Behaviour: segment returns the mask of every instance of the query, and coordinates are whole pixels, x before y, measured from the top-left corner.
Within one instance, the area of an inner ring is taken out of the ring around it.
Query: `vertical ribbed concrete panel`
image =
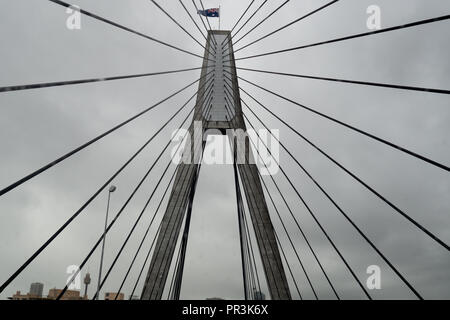
[[[213,88],[214,92],[209,108],[203,108],[203,115],[207,121],[226,121],[231,120],[229,116],[234,117],[235,113],[234,104],[229,101],[230,95],[233,96],[233,92],[228,92],[228,97],[226,94],[225,83],[226,79],[225,74],[227,72],[231,73],[231,68],[226,60],[229,60],[230,54],[227,46],[222,47],[221,43],[227,40],[227,34],[218,34],[214,36],[218,44],[217,48],[213,45],[215,49],[215,56],[208,52],[206,54],[208,59],[214,60],[215,65],[207,68],[207,72],[214,70],[214,84]]]
[[[232,43],[228,42],[230,31],[210,31],[208,35],[207,47],[205,51],[202,74],[204,78],[200,81],[194,116],[194,121],[202,121],[201,135],[208,129],[217,129],[224,133],[229,129],[243,129],[246,133],[246,128],[242,113]],[[158,300],[162,297],[176,245],[181,229],[182,222],[187,208],[190,189],[194,186],[193,182],[197,163],[190,164],[179,164],[173,187],[161,225],[160,231],[144,285],[141,298],[147,300]],[[237,164],[256,237],[257,242],[271,298],[275,300],[286,300],[291,299],[290,293],[279,251],[260,180],[257,166],[248,162]],[[247,143],[244,156],[247,160],[254,158]],[[194,145],[185,145],[192,150],[202,148],[202,142]],[[192,137],[194,133],[194,122],[189,129]],[[215,56],[210,54],[209,51],[215,52]],[[218,46],[212,40],[213,35]],[[209,94],[208,87],[213,87]]]

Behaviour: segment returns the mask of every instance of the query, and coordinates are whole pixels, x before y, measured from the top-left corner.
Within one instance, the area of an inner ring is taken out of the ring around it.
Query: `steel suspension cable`
[[[144,235],[136,252],[121,284],[117,292],[121,292],[121,290],[132,268],[137,257],[150,229],[156,215],[158,213],[164,199],[173,180],[177,171],[177,169],[175,169],[173,174],[163,194],[155,211],[155,213]],[[150,252],[153,247],[153,245],[154,241],[153,241],[144,263],[144,267],[148,259]],[[133,294],[138,282],[143,271],[143,270],[142,268],[133,290]],[[158,234],[161,225],[160,225],[156,234]],[[187,134],[185,134],[183,140],[183,142],[185,138]],[[211,88],[210,91],[211,93]]]
[[[235,24],[231,30],[231,34],[233,32],[236,27],[248,11],[255,1],[256,0],[252,0],[246,9]],[[222,42],[222,46],[223,44],[225,42]]]
[[[209,30],[205,23],[203,17],[203,16],[198,13],[199,10],[197,6],[194,1],[194,0],[191,1],[196,9],[196,13],[197,12],[202,23],[207,33],[209,33],[209,31],[212,31],[208,18],[206,17],[207,22],[209,26]],[[211,32],[211,37],[212,43],[216,46],[217,46],[217,42],[213,34]],[[203,4],[201,3],[204,12],[204,9],[205,11]],[[215,47],[213,50],[216,51]]]
[[[210,32],[211,31],[213,30],[210,24],[208,16],[206,16],[206,20],[208,24]],[[203,11],[205,11],[205,8],[202,1],[203,0],[199,0]],[[216,46],[217,44],[217,43],[212,33],[211,36],[215,44]]]
[[[224,41],[227,39],[228,39],[227,43],[222,42],[222,50],[223,50],[225,46],[229,45],[233,38],[248,24],[260,10],[266,4],[268,0],[264,0],[262,3],[253,13],[246,21],[231,37],[227,37]],[[225,58],[225,55],[224,56]]]
[[[173,292],[175,284],[175,280],[179,263],[181,255],[182,248],[180,243],[178,250],[177,257],[177,258],[175,262],[174,268],[168,294],[167,299],[168,300],[174,300],[173,297]]]
[[[159,8],[167,17],[171,20],[181,29],[192,39],[205,50],[207,50],[205,46],[202,44],[188,31],[175,19],[160,5],[154,0],[150,0],[153,4]],[[216,56],[215,55],[208,50],[208,51],[212,56]]]
[[[316,300],[318,300],[318,296],[316,291],[307,272],[296,248],[288,231],[279,211],[265,182],[258,169],[258,179],[260,179],[274,207],[278,217],[280,221],[284,231],[295,254],[310,287]],[[268,170],[267,166],[262,157],[258,149],[253,140],[250,137],[249,140],[252,144],[256,151],[259,158],[262,162],[267,170]],[[258,137],[262,141],[255,129],[249,121],[246,116],[247,123],[248,122]],[[276,158],[271,157],[274,159]]]
[[[244,296],[245,300],[249,300],[248,293],[248,281],[246,271],[246,264],[244,242],[243,233],[244,235],[244,228],[242,218],[242,208],[240,205],[240,193],[239,178],[237,164],[237,152],[235,147],[234,150],[234,154],[233,169],[235,184],[235,189],[237,201],[238,222],[239,228],[240,250],[243,276]],[[236,146],[236,143],[233,144]]]
[[[407,86],[394,84],[382,83],[363,81],[344,79],[325,77],[316,76],[300,74],[296,74],[280,72],[265,70],[261,70],[248,68],[236,67],[236,69],[261,73],[277,75],[292,77],[301,78],[320,80],[336,82],[355,84],[362,85],[388,88],[405,90],[418,91],[443,94],[450,94],[450,90],[445,89],[441,89],[421,87]]]
[[[181,291],[182,281],[186,254],[189,234],[192,212],[193,203],[194,199],[200,171],[203,157],[203,151],[196,169],[194,173],[193,179],[191,183],[191,188],[189,192],[189,200],[186,212],[185,224],[180,245],[180,256],[175,271],[175,277],[173,285],[172,294],[172,300],[179,300]],[[204,149],[204,144],[202,140],[203,147]]]
[[[260,54],[237,58],[234,60],[243,60],[271,55],[300,50],[302,49],[320,46],[326,44],[335,43],[348,40],[365,37],[379,34],[414,27],[434,23],[444,21],[450,19],[450,15],[447,15],[438,17],[419,21],[387,28],[363,33],[356,34],[348,36],[319,42],[305,45],[298,46],[290,48],[279,50],[269,52]],[[240,50],[240,49],[235,51],[235,53]]]
[[[231,97],[232,95],[228,90],[228,86],[231,88],[230,84],[225,80],[229,80],[231,83],[231,79],[228,79],[225,75],[224,89],[225,87],[225,97],[227,97],[228,93]],[[233,118],[229,112],[230,118],[234,120],[231,121],[235,122],[236,121],[236,117],[233,119]],[[274,249],[272,246],[271,242],[269,245],[271,250],[273,251]],[[270,267],[270,271],[273,275],[274,274],[271,265]],[[281,265],[277,266],[282,269],[282,265],[281,260],[280,263]],[[263,246],[265,249],[263,250],[267,250],[266,249],[263,241]],[[230,100],[234,100],[233,98],[229,98]],[[252,172],[252,177],[254,177],[253,173]],[[258,229],[255,229],[255,234],[257,230]],[[262,237],[260,233],[259,232],[260,237]],[[277,286],[276,284],[275,282],[275,286]],[[246,175],[245,172],[244,175]],[[248,177],[245,178],[248,179]],[[258,179],[257,176],[256,179]],[[277,288],[276,288],[277,290],[279,289]],[[228,112],[228,109],[227,110]]]
[[[264,6],[267,2],[269,0],[264,0],[260,5],[252,14],[240,28],[232,35],[231,39],[232,39],[248,24],[254,17]]]
[[[239,195],[238,204],[241,209],[241,218],[243,230],[243,234],[245,247],[245,253],[247,272],[247,276],[249,280],[250,287],[249,285],[249,297],[251,297],[251,300],[255,300],[255,293],[256,283],[255,274],[251,257],[250,248],[250,243],[248,230],[245,224],[245,211],[240,184],[239,187]]]
[[[178,0],[179,2],[183,7],[186,13],[187,13],[191,20],[193,22],[197,29],[206,41],[207,41],[207,37],[204,34],[201,29],[198,25],[185,5],[182,1],[183,0]]]
[[[281,242],[275,229],[274,230],[274,235],[275,233],[276,240],[281,251],[286,265],[287,266],[292,279],[296,288],[296,290],[299,295],[300,300],[303,300],[303,298],[300,291],[296,280],[294,276],[290,265],[285,254],[284,249]]]
[[[276,96],[297,106],[331,121],[349,129],[360,134],[368,137],[381,143],[400,151],[413,157],[421,160],[446,171],[450,173],[450,167],[414,152],[403,147],[381,138],[375,135],[353,126],[349,124],[334,118],[328,115],[294,101],[270,90],[265,88],[245,79],[238,77],[240,79],[262,90],[270,93]],[[245,91],[241,88],[245,93]]]
[[[157,244],[157,246],[153,255],[154,256],[158,255],[161,250],[161,243]],[[172,214],[169,219],[169,224],[174,223],[178,225],[183,222],[182,218],[181,221],[177,222],[176,220],[172,222],[172,218],[174,215]],[[184,175],[182,183],[184,183],[188,178],[188,174]],[[149,270],[148,274],[150,274],[154,269],[154,265],[151,265],[151,267]],[[152,294],[154,289],[154,283],[152,287],[151,286],[150,297]],[[172,237],[175,228],[172,228],[172,229],[169,236]],[[167,227],[164,231],[163,237],[167,236]],[[162,255],[166,254],[168,248],[166,246]],[[159,273],[162,267],[162,263],[158,268],[157,273]],[[184,203],[188,200],[186,199],[181,199],[183,201],[180,205],[184,205]],[[198,148],[194,150],[194,155],[198,152]],[[167,268],[166,264],[164,264],[164,268]],[[176,200],[178,204],[179,199]],[[141,298],[142,300],[142,295]]]
[[[269,251],[269,248],[273,253],[276,249],[272,246],[272,242],[269,241],[268,247],[266,247],[265,241],[262,241],[262,246],[264,250],[265,251]],[[270,262],[269,263],[267,267],[267,268],[272,275],[273,278],[275,275],[273,268]],[[255,233],[262,239],[264,238],[263,235],[259,229],[260,228],[255,228]],[[259,210],[256,210],[255,215],[255,220],[261,219],[261,215],[259,214]],[[246,194],[246,196],[250,196],[250,199],[254,198],[253,192],[252,190],[248,190],[248,194]],[[282,264],[281,260],[279,265],[277,262],[273,262],[277,265],[276,268],[282,268]],[[248,180],[249,178],[245,172],[245,170],[242,172],[246,179]],[[275,284],[275,288],[279,293],[278,285],[275,281],[274,286]],[[235,116],[232,121],[234,123],[238,120]],[[253,204],[257,206],[258,204],[254,203]],[[257,217],[256,215],[257,213],[258,215]]]
[[[171,185],[177,171],[177,169],[175,169],[171,177],[170,181],[169,181],[163,194],[148,227],[145,233],[135,254],[130,265],[124,278],[118,291],[116,292],[120,292],[128,276],[140,250],[152,225],[153,222],[165,196],[167,193],[170,186]],[[143,209],[142,212],[145,210],[149,203],[156,189],[156,187]],[[163,174],[163,177],[168,168],[170,164],[170,161],[166,169]],[[187,135],[187,133],[186,133],[183,138],[182,140],[183,142]],[[177,153],[181,144],[177,147],[176,151]],[[158,184],[160,183],[162,178],[161,178]],[[206,83],[200,89],[204,87]],[[193,97],[187,102],[188,103]],[[118,257],[120,254],[119,252]]]
[[[132,291],[132,295],[133,295],[135,291],[140,280],[142,274],[149,258],[153,248],[160,233],[162,223],[160,223],[158,228],[153,238],[152,242],[140,271],[138,276],[136,280]],[[163,199],[162,197],[158,206],[158,211],[163,201]],[[141,298],[140,300],[142,300],[142,295]]]
[[[408,215],[388,200],[373,188],[371,187],[361,179],[330,156],[324,151],[295,129],[285,121],[278,116],[269,109],[263,105],[258,103],[256,99],[242,88],[239,88],[268,112],[289,128],[296,134],[326,157],[344,171],[370,191],[384,202],[393,209],[400,214],[418,228],[439,244],[449,251],[450,247],[445,243],[415,220]]]
[[[244,225],[246,233],[246,238],[247,244],[246,242],[247,251],[246,256],[247,254],[250,268],[251,279],[252,293],[252,299],[255,300],[256,296],[256,291],[259,287],[259,280],[257,277],[256,266],[254,263],[254,258],[251,251],[250,246],[251,248],[251,242],[250,235],[248,232],[248,226],[246,225],[245,214],[245,210],[242,211],[244,212],[243,219]]]
[[[163,103],[169,100],[190,87],[198,82],[205,77],[209,75],[212,71],[211,71],[206,74],[195,81],[190,83],[181,89],[178,90],[167,97],[163,99],[151,106],[145,109],[126,120],[122,122],[110,129],[99,135],[62,156],[52,161],[46,165],[38,169],[24,177],[20,179],[6,187],[0,190],[0,196],[4,195],[14,189],[33,178],[39,175],[58,164],[74,155],[96,142],[107,136],[112,133],[136,119],[150,111],[154,109]]]
[[[186,214],[184,232],[183,230],[181,245],[181,253],[180,258],[177,269],[174,287],[172,294],[173,300],[179,300],[180,298],[181,288],[184,269],[185,260],[188,241],[191,220],[192,214],[192,208],[196,190],[200,170],[201,166],[201,159],[199,164],[197,164],[197,168],[194,174],[193,180],[191,185],[191,189],[189,193],[189,199],[188,206]]]
[[[145,259],[138,276],[136,280],[132,291],[132,295],[134,295],[134,293],[140,280],[142,274],[144,270],[144,269],[154,245],[155,244],[160,231],[161,227],[162,224],[160,223],[156,233],[153,239],[150,247],[147,254]],[[142,300],[142,297],[139,299]]]
[[[289,235],[279,213],[279,211],[261,175],[259,174],[261,182],[262,181],[267,194],[268,194],[271,201],[272,205],[276,212],[282,224],[284,230],[288,237],[290,243],[293,248],[293,249],[298,261],[299,261],[302,269],[306,276],[308,282],[311,288],[313,293],[316,300],[318,300],[318,297],[312,285],[304,267],[302,262],[301,261]],[[303,299],[295,279],[289,265],[289,268],[290,272],[295,284],[298,293],[301,299]],[[278,235],[274,229],[278,244],[279,244],[280,248],[282,248],[282,245],[279,239],[278,240]],[[285,257],[284,249],[282,249],[283,256],[284,256],[286,264],[288,264],[286,256]]]
[[[153,197],[156,191],[166,174],[170,166],[171,162],[170,160],[169,162],[159,179],[156,185],[150,195],[139,215],[132,227],[115,257],[111,265],[106,274],[102,280],[100,285],[95,294],[92,300],[96,300],[97,299],[101,289],[102,289],[104,284],[108,278],[117,261],[120,256],[139,222]],[[140,187],[156,164],[160,159],[163,154],[168,148],[165,148],[160,154],[160,155],[141,181],[141,182],[138,186]],[[170,141],[167,146],[170,146]],[[87,261],[88,257],[86,260]]]
[[[256,43],[283,30],[315,14],[334,4],[338,2],[340,0],[334,0],[324,5],[293,21],[270,33],[265,35],[266,36],[261,37],[254,41],[236,50],[235,53]]]
[[[171,158],[160,177],[153,190],[140,213],[134,224],[123,243],[120,249],[116,255],[110,267],[102,281],[93,299],[95,300],[103,286],[105,282],[109,276],[117,261],[124,249],[139,222],[158,188],[169,169],[172,162],[173,158]],[[162,152],[148,172],[144,177],[141,184],[144,182],[150,172],[167,149],[170,145],[172,141],[169,141],[166,148]],[[188,115],[185,120],[181,126],[183,126],[193,111],[194,111],[195,106]],[[195,94],[184,104],[186,105],[194,98],[196,94]],[[181,145],[178,145],[176,149],[175,154],[177,152]]]
[[[85,10],[81,9],[79,12],[90,17],[111,25],[139,36],[155,42],[160,44],[196,57],[203,59],[203,56],[196,54],[184,49],[175,46],[142,33],[107,19]],[[63,1],[57,0],[47,0],[49,1],[67,8],[70,8],[72,5]]]
[[[267,148],[268,151],[280,169],[286,179],[294,190],[301,201],[307,210],[321,230],[322,232],[338,254],[358,284],[361,288],[368,299],[372,299],[367,291],[364,286],[358,278],[356,274],[344,257],[331,238],[325,230],[322,225],[317,218],[298,190],[292,182],[292,181],[286,173],[285,171],[276,159],[272,155],[271,151]],[[243,114],[250,126],[257,134],[258,138],[261,139],[259,135],[250,121],[245,114]],[[250,138],[249,139],[255,147],[255,142]]]
[[[274,233],[277,238],[278,243],[284,257],[286,265],[287,265],[292,278],[295,285],[298,293],[300,297],[301,300],[302,298],[302,296],[298,287],[298,285],[290,267],[289,262],[288,262],[284,252],[284,250],[281,243],[280,243],[275,229],[273,229]],[[259,277],[258,279],[258,280],[259,290],[260,288],[259,281]],[[244,221],[246,224],[245,216],[244,214]],[[273,250],[272,246],[270,244],[271,249]],[[256,269],[256,262],[254,262],[255,266]],[[273,273],[272,268],[270,268],[272,273]],[[248,229],[248,224],[247,226],[247,231]],[[255,235],[256,233],[257,229],[256,231],[255,229]],[[264,242],[263,245],[265,248]]]
[[[156,248],[155,246],[155,251],[153,252],[153,256],[154,256],[158,255],[161,250],[161,245],[160,245]],[[163,236],[165,236],[167,233],[167,229],[165,229],[164,232]],[[148,272],[153,271],[153,266],[154,268],[153,264]],[[172,215],[169,219],[169,223],[172,222]],[[153,291],[154,287],[152,287],[151,294]],[[183,220],[182,218],[181,223],[182,225]],[[171,233],[170,235],[171,237],[173,233]],[[141,301],[143,297],[141,295]],[[177,204],[178,202],[179,198],[178,200],[177,198]],[[147,257],[146,261],[148,259],[148,255]],[[164,254],[166,252],[165,250]],[[159,268],[158,272],[160,270]],[[145,262],[144,265],[145,267]],[[170,263],[169,266],[170,268]],[[181,229],[181,226],[180,227]],[[156,241],[156,238],[155,239]],[[137,282],[136,283],[137,285]]]
[[[313,248],[300,225],[291,208],[276,181],[271,174],[270,177],[277,190],[289,212],[301,234],[311,252],[319,266],[319,267],[337,299],[340,300],[340,298],[330,279],[327,274]],[[281,144],[281,143],[265,125],[266,124],[262,123],[268,132]],[[246,101],[241,100],[247,107],[251,111],[250,107],[244,102]],[[264,162],[261,156],[258,157]],[[267,145],[265,145],[265,146],[267,150]],[[259,118],[256,119],[260,121]],[[278,210],[276,209],[276,210],[278,214]]]
[[[175,169],[173,173],[169,182],[168,182],[164,192],[160,199],[160,201],[156,210],[151,220],[141,241],[135,253],[128,269],[123,279],[119,288],[116,292],[121,292],[122,289],[125,283],[141,249],[149,232],[152,225],[162,203],[171,185],[176,174],[177,170]]]
[[[166,123],[151,136],[138,151],[121,166],[96,192],[74,213],[54,234],[49,237],[47,241],[38,248],[17,270],[1,285],[0,289],[0,293],[39,255],[68,225],[72,223],[74,219],[84,211],[84,210],[113,180],[116,177],[136,158],[157,135],[171,122],[182,109],[180,108]]]
[[[68,283],[71,283],[95,251],[95,250],[123,212],[147,178],[148,176],[159,161],[172,142],[171,138],[162,150],[156,159],[134,189],[114,218],[108,226],[105,231],[79,266],[79,268],[72,278]],[[194,106],[185,118],[180,126],[181,128],[191,115],[195,108]],[[68,284],[67,284],[56,299],[59,300],[63,296],[65,292],[68,288]],[[194,94],[182,107],[183,110],[196,94]],[[105,280],[111,271],[111,267],[104,279]],[[113,265],[114,265],[118,258],[117,255]],[[140,218],[145,210],[144,209],[139,217]],[[121,248],[123,250],[126,241]],[[126,240],[127,242],[129,238],[130,233]],[[132,231],[134,231],[135,224],[133,227]],[[103,280],[101,286],[102,286],[104,282]],[[98,293],[96,291],[96,296]],[[122,251],[119,251],[120,254]],[[171,162],[170,160],[169,166]],[[160,180],[158,184],[159,186]]]
[[[198,14],[201,21],[203,25],[203,26],[207,33],[208,33],[209,30],[206,25],[202,17]],[[199,10],[195,2],[193,1],[195,0],[191,0],[193,5],[194,6],[197,13],[198,13]]]
[[[345,218],[357,231],[365,240],[377,253],[388,265],[405,284],[416,296],[420,297],[416,290],[389,260],[362,231],[350,218],[331,196],[329,194],[304,167],[293,155],[285,146],[282,142],[271,133],[267,126],[248,105],[244,102],[245,105],[258,120],[272,135],[278,142],[282,147],[288,154],[311,180],[331,202],[339,211]]]
[[[251,29],[245,34],[237,40],[234,44],[235,45],[243,39],[257,28],[266,21],[273,15],[277,12],[289,2],[291,0],[287,0],[283,3],[273,11],[266,17],[255,26]]]
[[[251,239],[250,235],[250,231],[245,213],[244,216],[244,222],[247,234],[249,235],[249,239],[248,237],[249,243],[250,251],[252,258],[253,264],[255,268],[256,281],[257,283],[259,292],[263,292],[261,291],[261,287],[259,277],[257,266],[255,256]],[[244,212],[246,212],[245,209]]]
[[[237,151],[235,139],[231,146],[234,155],[233,162],[233,169],[235,181],[236,200],[237,206],[239,230],[241,255],[242,266],[244,285],[244,291],[246,301],[250,297],[255,301],[255,295],[256,281],[260,290],[259,277],[256,270],[257,279],[255,279],[255,273],[253,270],[251,257],[253,256],[253,262],[255,262],[255,270],[256,268],[256,263],[253,254],[253,250],[251,243],[249,228],[246,224],[246,217],[245,208],[242,195],[239,178],[237,162]],[[227,106],[226,105],[226,110],[231,121],[232,116]],[[250,283],[251,291],[248,285],[249,281]]]
[[[101,82],[119,80],[135,78],[154,76],[167,74],[178,73],[203,69],[203,67],[196,67],[192,68],[176,70],[157,72],[128,75],[121,76],[105,77],[98,78],[82,79],[63,81],[52,82],[31,84],[19,85],[8,86],[0,87],[0,93],[3,93],[13,91],[20,91],[25,90],[45,88],[62,86],[71,85],[83,84],[88,83]],[[209,65],[205,68],[210,67]]]

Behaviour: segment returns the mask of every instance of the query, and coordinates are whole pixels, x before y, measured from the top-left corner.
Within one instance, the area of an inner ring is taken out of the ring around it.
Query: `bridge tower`
[[[193,120],[189,130],[192,138],[190,145],[186,144],[185,149],[191,147],[192,162],[179,164],[167,207],[161,225],[158,237],[144,285],[141,298],[145,300],[160,300],[162,296],[178,238],[180,234],[183,221],[186,215],[186,221],[184,233],[186,237],[189,226],[190,212],[195,191],[205,136],[212,130],[224,134],[227,129],[241,129],[246,133],[246,128],[241,107],[233,48],[230,31],[209,30],[203,62],[202,76],[199,86]],[[291,296],[272,225],[260,180],[257,166],[249,159],[253,158],[251,149],[246,143],[245,148],[244,161],[237,161],[237,167],[241,180],[257,242],[271,298],[275,300],[290,300]],[[199,130],[195,130],[195,123],[203,123],[200,131],[202,143],[195,143],[199,137],[195,137]]]

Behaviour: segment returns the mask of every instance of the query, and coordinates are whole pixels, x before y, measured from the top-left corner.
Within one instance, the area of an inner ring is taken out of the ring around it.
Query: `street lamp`
[[[103,260],[105,244],[106,233],[108,217],[110,201],[111,193],[113,193],[116,189],[115,185],[111,185],[108,191],[108,197],[106,214],[105,221],[103,237],[102,246],[101,256],[100,263],[98,281],[97,292],[96,294],[97,298],[95,299],[98,299],[100,292],[101,277]]]

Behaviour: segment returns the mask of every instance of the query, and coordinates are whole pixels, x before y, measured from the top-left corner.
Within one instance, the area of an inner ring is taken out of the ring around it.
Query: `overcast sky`
[[[67,30],[65,9],[46,0],[0,0],[0,86],[121,75],[196,67],[201,65],[201,59],[182,53],[84,16],[81,30]],[[200,70],[178,74],[0,94],[0,188],[4,187],[197,79]],[[0,198],[0,283],[4,281],[116,171],[197,89],[193,86],[156,109],[36,178]],[[239,75],[306,105],[450,166],[450,98],[446,95],[359,86],[238,71]],[[330,122],[245,83],[239,83],[266,105],[445,242],[450,243],[450,175],[446,172]],[[450,89],[450,64],[449,21],[277,55],[238,61],[237,66],[261,69],[446,89]],[[270,128],[279,129],[282,141],[368,236],[426,299],[450,298],[450,256],[445,250],[268,114],[242,93],[241,97],[253,107]],[[241,299],[243,295],[237,218],[232,166],[206,166],[202,167],[195,199],[181,297],[186,300],[216,297]],[[450,2],[441,0],[342,0],[317,14],[236,54],[236,58],[367,31],[367,6],[375,4],[381,8],[382,28],[449,14]],[[415,297],[283,151],[279,161],[364,284],[367,278],[366,270],[369,265],[380,265],[382,274],[382,289],[369,292],[376,299]],[[43,282],[45,295],[52,287],[63,288],[67,277],[66,266],[80,264],[102,232],[107,195],[104,191],[0,296],[3,300],[18,290],[28,293],[30,282]],[[185,34],[148,0],[72,0],[82,8],[203,56],[203,49]],[[363,299],[363,293],[280,172],[275,177],[341,297]],[[118,189],[112,196],[110,216],[115,214],[187,113],[186,108],[114,182]],[[162,159],[108,235],[104,267],[108,267],[170,158],[168,153]],[[266,179],[268,185],[320,298],[331,300],[334,296],[271,181]],[[117,290],[164,190],[160,187],[102,291]],[[326,3],[318,0],[292,1],[237,45],[236,49]],[[314,298],[270,202],[269,210],[304,299]],[[204,0],[205,7],[222,7],[222,29],[230,30],[250,1]],[[158,1],[200,41],[205,42],[177,0]],[[123,291],[126,295],[130,294],[157,227],[155,223]],[[243,35],[285,0],[271,0],[239,34]],[[97,250],[82,273],[90,272],[93,280],[88,293],[92,297],[97,280],[100,251]],[[293,298],[298,298],[291,276],[287,274]],[[190,11],[195,14],[192,2],[183,0]],[[218,19],[211,19],[213,28],[218,28]],[[142,278],[135,294],[141,295]],[[252,123],[261,125],[249,114]],[[253,10],[263,1],[256,0]],[[161,220],[162,209],[155,220]]]

